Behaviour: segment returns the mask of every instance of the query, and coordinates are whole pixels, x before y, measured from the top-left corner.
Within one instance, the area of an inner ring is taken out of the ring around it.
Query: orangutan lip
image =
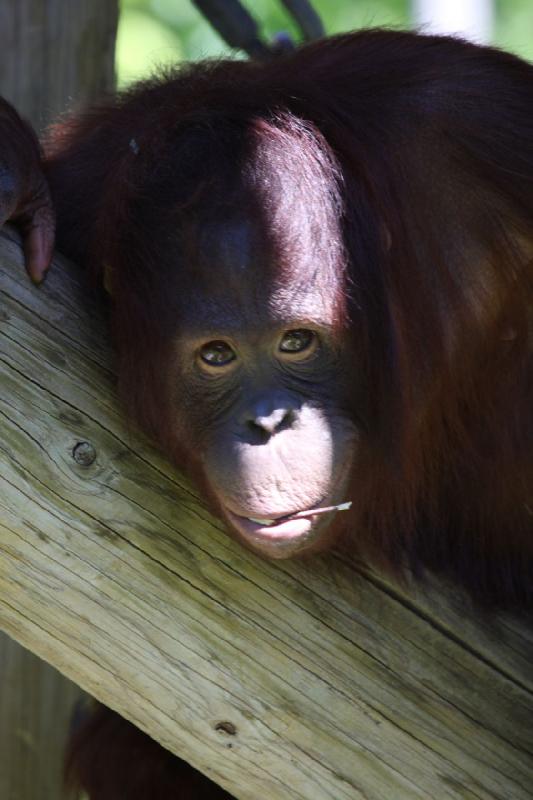
[[[246,517],[249,521],[268,527],[273,525],[277,525],[290,520],[304,518],[317,515],[334,512],[348,510],[352,507],[352,500],[344,503],[305,510],[289,514],[283,515],[279,517],[271,519],[265,518],[258,518]]]

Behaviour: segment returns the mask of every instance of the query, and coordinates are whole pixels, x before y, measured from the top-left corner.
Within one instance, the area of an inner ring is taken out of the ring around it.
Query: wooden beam
[[[0,627],[106,704],[114,708],[240,798],[278,800],[443,800],[532,799],[533,788],[533,632],[508,616],[477,620],[457,594],[402,590],[338,554],[296,562],[267,563],[234,543],[198,498],[194,489],[143,437],[127,426],[115,399],[113,362],[102,314],[76,269],[58,257],[45,286],[37,290],[27,281],[15,236],[0,240]]]

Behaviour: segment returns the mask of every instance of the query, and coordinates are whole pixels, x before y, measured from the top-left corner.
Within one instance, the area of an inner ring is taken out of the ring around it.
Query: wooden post
[[[63,756],[66,737],[70,725],[72,708],[82,694],[80,689],[62,676],[58,672],[4,634],[0,632],[0,678],[3,686],[0,695],[0,797],[4,800],[59,800],[65,796],[62,788]]]
[[[0,5],[0,94],[13,103],[20,113],[32,122],[36,130],[41,130],[68,107],[77,107],[95,99],[114,87],[114,52],[118,13],[118,0],[32,0],[4,0]]]
[[[42,289],[27,281],[16,240],[0,241],[0,628],[243,800],[482,800],[530,800],[533,796],[533,631],[507,616],[478,620],[455,591],[404,590],[337,553],[296,562],[267,563],[232,541],[198,498],[193,487],[140,435],[127,425],[115,400],[113,363],[105,323],[75,269],[58,259]]]
[[[114,49],[119,0],[4,0],[0,4],[0,93],[12,102],[22,115],[30,120],[36,129],[40,130],[67,108],[89,102],[114,86]],[[0,636],[0,678],[3,687],[0,705],[0,797],[6,800],[59,800],[63,795],[61,787],[61,753],[73,700],[80,691],[49,666],[4,636]],[[0,418],[0,443],[2,439],[2,422]]]

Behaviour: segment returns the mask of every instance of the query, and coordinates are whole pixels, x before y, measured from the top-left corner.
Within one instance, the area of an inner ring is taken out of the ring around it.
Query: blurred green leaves
[[[227,47],[189,0],[121,0],[121,16],[117,44],[117,66],[119,85],[124,85],[149,74],[158,66],[220,55],[229,52]],[[322,18],[328,34],[372,26],[409,27],[409,0],[314,0],[314,6]],[[533,60],[533,0],[499,0],[495,5],[495,23],[494,40],[498,45]],[[242,0],[261,25],[262,33],[269,39],[282,30],[296,36],[296,30],[282,6],[277,0]]]

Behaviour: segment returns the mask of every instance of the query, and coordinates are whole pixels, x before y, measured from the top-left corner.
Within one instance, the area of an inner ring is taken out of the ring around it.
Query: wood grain
[[[118,20],[118,4],[116,0],[17,0],[4,0],[0,4],[0,94],[13,103],[19,112],[31,121],[37,130],[41,130],[67,108],[80,107],[100,97],[114,87],[115,73],[114,60],[116,31]]]
[[[75,268],[58,258],[44,288],[34,289],[26,279],[17,242],[12,234],[0,241],[0,627],[96,697],[117,710],[243,800],[523,800],[533,798],[533,631],[510,617],[477,619],[456,591],[401,588],[338,554],[296,562],[267,563],[235,544],[198,498],[194,488],[139,434],[126,425],[115,398],[114,373],[105,320]]]

